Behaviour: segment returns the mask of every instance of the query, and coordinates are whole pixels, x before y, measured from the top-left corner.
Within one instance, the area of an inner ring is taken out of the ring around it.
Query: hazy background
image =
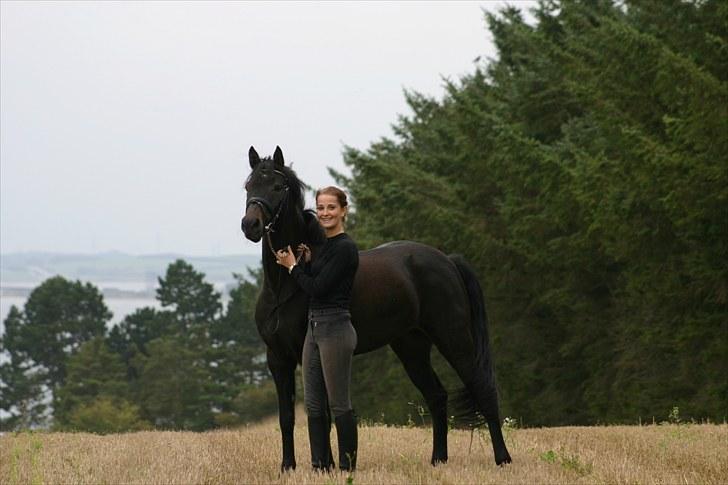
[[[362,148],[378,138],[391,135],[390,124],[406,111],[403,88],[441,97],[443,77],[454,79],[474,70],[474,58],[494,53],[481,10],[497,10],[505,2],[347,3],[272,3],[80,2],[2,2],[1,8],[0,250],[4,253],[27,251],[93,253],[114,250],[137,254],[168,252],[190,255],[257,253],[258,249],[244,238],[238,227],[244,205],[242,181],[249,171],[246,153],[251,144],[266,156],[279,144],[301,178],[314,187],[333,183],[325,167],[343,170],[340,153],[344,144]]]

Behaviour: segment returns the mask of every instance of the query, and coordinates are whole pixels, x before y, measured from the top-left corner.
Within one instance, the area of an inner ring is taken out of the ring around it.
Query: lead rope
[[[277,260],[277,255],[271,240],[270,233],[276,231],[272,228],[277,221],[283,209],[283,205],[287,205],[288,197],[288,187],[286,187],[286,194],[276,213],[269,223],[264,228],[265,234],[268,246],[273,256]],[[280,302],[281,280],[281,274],[282,266],[279,264],[278,287],[275,294],[276,298],[276,303],[270,314],[277,313],[278,308],[289,299],[287,299],[283,302]],[[273,335],[277,332],[280,324],[280,319],[279,314],[276,314],[276,325],[273,331]],[[296,259],[295,264],[299,263],[304,253],[303,249],[297,256]]]
[[[271,252],[277,261],[277,255],[272,243],[270,235],[271,232],[275,232],[274,226],[276,223],[285,205],[287,205],[289,193],[289,188],[288,186],[284,187],[286,192],[283,200],[281,204],[279,204],[278,208],[271,220],[264,228],[265,233],[268,245]],[[298,255],[296,259],[296,264],[298,264],[303,254],[303,250]]]
[[[287,299],[280,303],[281,279],[281,270],[284,268],[279,264],[278,288],[275,294],[276,298],[276,303],[274,307],[271,311],[269,315],[272,315],[273,313],[277,313],[278,308],[284,303],[288,301]],[[270,237],[270,232],[266,231],[266,236],[267,242],[273,256],[277,259],[275,250],[274,249]],[[276,314],[276,325],[272,333],[275,334],[278,330],[280,323],[280,319],[279,314]],[[301,251],[298,255],[296,259],[296,264],[298,264],[300,260],[303,255],[304,251]],[[292,293],[295,295],[296,292]]]
[[[270,236],[270,232],[265,232],[267,242],[271,252],[276,259],[277,261],[277,255],[272,243]],[[304,253],[303,249],[302,251],[301,250],[297,255],[296,259],[296,263],[297,265],[300,261]]]

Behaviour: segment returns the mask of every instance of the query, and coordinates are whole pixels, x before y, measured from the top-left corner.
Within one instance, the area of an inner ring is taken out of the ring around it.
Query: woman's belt
[[[331,307],[333,308],[313,309],[309,309],[309,316],[315,316],[313,317],[320,316],[331,315],[336,314],[349,313],[349,310],[343,308],[337,307]]]
[[[309,309],[308,320],[313,323],[318,323],[346,321],[351,319],[349,310],[341,308],[327,308],[325,309]]]

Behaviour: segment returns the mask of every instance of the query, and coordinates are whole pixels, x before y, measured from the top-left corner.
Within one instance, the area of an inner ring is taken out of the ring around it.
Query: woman
[[[335,418],[339,448],[339,465],[341,470],[354,471],[356,464],[357,442],[357,425],[350,398],[351,360],[357,341],[356,331],[352,325],[349,311],[352,286],[359,262],[357,245],[344,231],[344,224],[348,208],[346,193],[335,187],[327,187],[316,191],[316,210],[318,219],[328,239],[314,261],[302,268],[296,264],[296,260],[290,247],[277,252],[277,262],[287,268],[299,286],[311,297],[309,306],[308,325],[303,351],[303,369],[305,405],[307,413],[313,468],[319,470],[328,470],[330,465],[329,424],[326,407],[327,399]],[[298,247],[306,253],[306,261],[310,261],[310,252],[304,244]]]

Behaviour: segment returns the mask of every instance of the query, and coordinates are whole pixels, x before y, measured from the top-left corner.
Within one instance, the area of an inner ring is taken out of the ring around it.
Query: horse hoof
[[[512,463],[512,460],[509,454],[504,458],[496,459],[496,464],[501,467],[505,467],[504,466]]]
[[[296,467],[296,463],[294,462],[292,463],[282,463],[281,468],[281,473],[289,472],[290,471],[294,471]]]
[[[434,458],[434,456],[431,460],[431,464],[432,466],[436,466],[444,464],[447,464],[448,457]]]

